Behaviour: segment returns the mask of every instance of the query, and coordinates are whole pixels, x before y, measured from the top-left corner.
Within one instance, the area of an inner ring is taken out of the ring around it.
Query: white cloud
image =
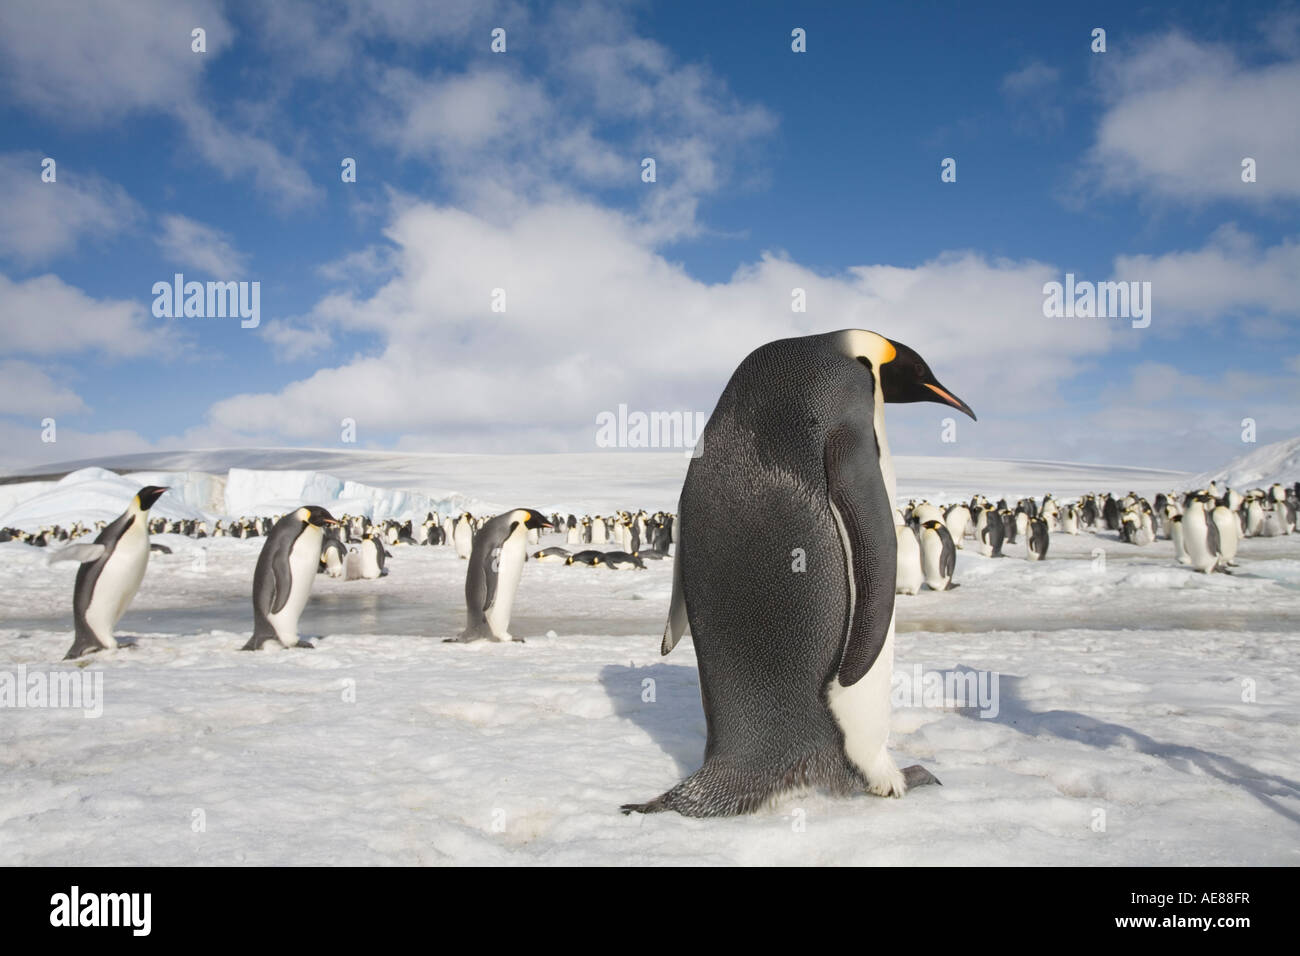
[[[236,249],[226,234],[214,228],[179,214],[169,214],[161,217],[162,232],[156,237],[156,241],[168,261],[210,276],[230,278],[242,272],[247,264],[247,257]]]
[[[1123,192],[1148,192],[1164,198],[1200,201],[1230,199],[1252,202],[1300,199],[1300,124],[1295,121],[1296,103],[1300,101],[1300,61],[1294,58],[1261,65],[1245,65],[1226,47],[1198,42],[1176,32],[1153,39],[1130,53],[1114,50],[1099,59],[1099,80],[1106,104],[1088,160],[1102,188]],[[1257,160],[1258,182],[1243,184],[1241,162],[1246,156]]]
[[[5,211],[0,220],[0,254],[24,265],[32,265],[69,252],[84,238],[103,238],[130,227],[141,214],[139,207],[120,186],[66,164],[56,164],[56,182],[42,182],[42,154],[34,152],[0,153],[0,207]]]
[[[83,400],[73,391],[57,384],[46,372],[29,363],[16,360],[0,360],[0,382],[4,383],[0,391],[0,414],[41,417],[83,411],[85,407]]]
[[[103,0],[91,10],[76,0],[12,0],[0,5],[0,79],[15,101],[72,127],[96,127],[116,123],[133,114],[164,114],[176,118],[195,152],[229,178],[250,177],[258,189],[289,205],[302,202],[316,194],[305,171],[266,140],[246,131],[232,129],[212,112],[200,88],[204,72],[234,40],[233,29],[214,0]],[[207,53],[196,53],[191,50],[191,31],[198,26],[206,30]]]
[[[1200,322],[1217,321],[1230,314],[1257,311],[1276,317],[1300,318],[1300,238],[1287,238],[1276,245],[1262,249],[1256,239],[1230,224],[1220,227],[1200,250],[1178,251],[1157,255],[1133,255],[1116,257],[1113,275],[1115,279],[1151,281],[1153,307],[1152,327],[1170,331],[1161,319],[1171,313]]]
[[[2,465],[6,472],[34,473],[43,465],[155,450],[160,446],[155,446],[136,432],[128,429],[118,429],[96,432],[82,431],[60,421],[56,423],[56,442],[42,441],[43,430],[39,421],[0,420],[0,445],[5,451]]]
[[[1063,128],[1065,123],[1065,113],[1059,88],[1060,70],[1036,60],[1023,67],[1004,76],[1001,85],[1001,90],[1008,103],[1016,112],[1013,120],[1018,129],[1029,131],[1039,128],[1054,132]]]
[[[493,435],[503,441],[534,434],[564,435],[578,447],[591,438],[596,414],[624,402],[635,408],[710,410],[726,378],[747,352],[770,339],[853,326],[877,329],[919,349],[951,388],[984,413],[1022,401],[1004,391],[1010,340],[1018,389],[1040,390],[1042,403],[1051,402],[1055,381],[1078,370],[1081,358],[1105,351],[1120,331],[1103,325],[1092,336],[1075,336],[1041,315],[1042,286],[1056,271],[1041,263],[988,261],[972,253],[949,254],[912,269],[870,265],[839,276],[822,276],[784,258],[769,255],[719,284],[702,283],[646,246],[631,218],[581,202],[533,206],[509,224],[497,224],[457,209],[418,204],[401,209],[386,235],[397,247],[398,273],[370,297],[344,292],[322,299],[305,320],[321,327],[376,336],[379,349],[270,393],[236,396],[217,403],[209,412],[213,426],[239,432],[255,422],[259,434],[292,442],[336,435],[340,417],[352,417],[369,433],[455,433],[470,447]],[[791,312],[791,289],[807,289],[808,313]],[[493,288],[506,290],[506,313],[489,309]],[[938,442],[937,425],[922,444]]]
[[[0,273],[0,335],[9,354],[50,355],[95,350],[113,358],[150,354],[175,343],[173,333],[152,316],[142,303],[128,300],[94,299],[50,273],[17,282]]]

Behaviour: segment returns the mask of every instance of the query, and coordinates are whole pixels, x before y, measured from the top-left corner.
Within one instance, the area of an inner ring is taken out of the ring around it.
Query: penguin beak
[[[938,401],[955,408],[977,421],[977,417],[971,408],[963,401],[948,391],[936,381],[934,382],[922,382],[923,386],[935,394]]]
[[[970,407],[939,382],[925,361],[915,350],[894,340],[887,340],[894,349],[894,356],[879,366],[880,388],[885,401],[893,403],[935,402],[950,406],[977,420],[976,415]]]

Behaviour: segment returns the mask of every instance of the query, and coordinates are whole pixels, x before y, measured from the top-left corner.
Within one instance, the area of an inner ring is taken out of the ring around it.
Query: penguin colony
[[[80,563],[74,588],[74,641],[68,659],[118,646],[113,630],[137,592],[151,552],[149,533],[265,538],[252,583],[254,632],[244,648],[309,647],[296,628],[316,576],[375,580],[388,574],[389,546],[452,546],[466,560],[466,627],[453,641],[517,641],[507,630],[512,606],[530,544],[540,544],[544,529],[563,537],[567,546],[531,551],[532,560],[615,570],[644,570],[646,561],[673,557],[672,592],[660,653],[669,654],[688,633],[695,644],[708,735],[702,766],[683,781],[646,803],[626,804],[623,812],[674,811],[695,817],[751,813],[798,787],[902,797],[911,788],[940,782],[920,765],[899,769],[888,750],[896,593],[948,592],[964,544],[991,558],[1007,557],[1007,547],[1036,562],[1047,558],[1051,533],[1115,532],[1121,542],[1144,548],[1162,539],[1172,541],[1176,560],[1203,574],[1235,566],[1239,539],[1294,533],[1300,482],[1244,492],[1214,485],[1184,494],[1159,494],[1152,503],[1132,493],[1116,498],[1107,492],[1059,503],[1051,496],[992,504],[982,495],[943,506],[914,501],[897,510],[894,469],[885,432],[886,403],[940,402],[975,418],[973,411],[938,381],[923,358],[904,344],[857,328],[777,341],[757,349],[737,367],[706,426],[701,440],[709,453],[691,460],[677,513],[546,514],[524,507],[493,516],[432,513],[420,522],[337,517],[317,505],[274,518],[174,522],[147,516],[167,488],[145,487],[114,522],[28,532],[0,528],[0,541],[67,545],[50,557]],[[791,554],[806,558],[802,568],[789,564]]]

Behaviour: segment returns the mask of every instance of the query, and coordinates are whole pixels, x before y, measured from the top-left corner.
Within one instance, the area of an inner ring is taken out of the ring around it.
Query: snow
[[[753,816],[724,820],[623,816],[617,806],[654,797],[700,765],[706,735],[691,639],[663,658],[657,652],[671,588],[671,562],[649,562],[644,573],[527,563],[510,630],[526,644],[443,644],[464,625],[464,565],[448,547],[395,547],[388,577],[368,582],[317,578],[301,632],[320,636],[316,650],[240,652],[251,628],[251,579],[261,540],[157,538],[175,553],[153,555],[142,588],[118,630],[137,646],[63,664],[70,641],[73,564],[46,565],[43,551],[16,542],[0,545],[0,672],[102,674],[103,716],[68,708],[0,708],[0,865],[156,864],[1072,864],[1298,864],[1300,778],[1295,745],[1300,729],[1300,536],[1245,539],[1235,576],[1199,575],[1175,564],[1168,540],[1138,549],[1105,533],[1053,536],[1046,562],[1027,563],[1020,542],[1001,560],[959,550],[955,591],[899,597],[896,672],[997,675],[996,716],[953,700],[915,699],[895,708],[892,748],[901,764],[922,762],[944,782],[897,799],[796,794]],[[290,476],[250,477],[240,507],[273,506],[307,487],[343,499],[358,487],[534,506],[666,507],[675,499],[687,460],[678,456],[379,456],[285,456]],[[1070,489],[1152,490],[1183,485],[1188,475],[1093,466],[936,459],[901,463],[899,495],[1073,493]],[[130,462],[133,476],[81,475],[69,503],[118,511],[145,470],[224,476],[228,497],[236,469],[267,472],[272,459],[194,457]],[[57,495],[37,510],[43,488],[24,505],[54,521]],[[355,499],[397,508],[366,491]],[[197,507],[187,491],[171,507]]]
[[[1267,445],[1244,455],[1223,468],[1196,476],[1186,487],[1193,488],[1207,487],[1212,480],[1224,483],[1238,490],[1253,488],[1266,488],[1276,482],[1289,486],[1300,479],[1300,436]]]
[[[112,519],[139,488],[147,483],[170,487],[152,511],[163,517],[223,518],[282,514],[303,503],[322,505],[335,514],[365,514],[373,519],[422,517],[430,511],[488,513],[525,505],[545,512],[607,514],[623,508],[674,511],[689,461],[687,454],[614,452],[549,455],[462,455],[346,452],[300,449],[283,451],[279,468],[266,468],[277,459],[265,449],[229,449],[198,452],[123,456],[94,466],[70,462],[69,473],[57,482],[13,480],[0,486],[0,525],[32,531],[51,524]],[[1034,461],[998,462],[976,458],[896,457],[900,504],[909,499],[956,500],[979,488],[992,499],[1042,495],[1050,489],[1061,499],[1107,487],[1153,495],[1186,482],[1185,473],[1122,467]]]

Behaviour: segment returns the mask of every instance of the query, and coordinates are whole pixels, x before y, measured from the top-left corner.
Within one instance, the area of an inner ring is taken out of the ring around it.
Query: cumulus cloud
[[[1245,64],[1227,47],[1197,41],[1175,31],[1149,40],[1130,52],[1114,51],[1099,59],[1098,78],[1105,105],[1088,158],[1092,174],[1103,189],[1125,192],[1144,192],[1168,199],[1201,201],[1233,199],[1255,202],[1300,199],[1300,123],[1295,122],[1295,104],[1300,101],[1300,61],[1294,52],[1276,62]],[[1242,160],[1247,157],[1257,160],[1258,182],[1242,183]]]
[[[592,438],[596,413],[624,404],[649,410],[709,410],[728,375],[748,351],[771,339],[853,326],[876,329],[920,348],[946,382],[978,409],[1004,406],[1005,342],[1012,340],[1035,360],[1017,366],[1017,385],[1052,395],[1054,380],[1078,370],[1080,357],[1101,353],[1123,329],[1102,325],[1090,336],[1074,336],[1041,314],[1042,286],[1056,271],[1039,262],[992,261],[973,253],[951,253],[913,268],[866,266],[828,277],[777,255],[768,255],[721,283],[702,283],[645,244],[631,218],[590,204],[571,202],[537,205],[504,226],[453,208],[418,204],[400,209],[386,236],[397,248],[397,274],[368,297],[345,291],[321,299],[307,321],[347,334],[373,335],[378,349],[269,393],[239,395],[217,403],[209,414],[214,426],[239,431],[248,423],[285,441],[315,440],[335,433],[343,416],[374,432],[454,434],[470,442],[483,434],[564,434],[576,448]],[[807,291],[808,312],[791,311],[794,288]],[[491,311],[494,289],[505,291],[506,312]]]
[[[247,257],[235,248],[229,236],[219,230],[179,214],[168,214],[160,219],[161,232],[156,236],[156,242],[169,262],[215,277],[232,277],[242,272],[247,263]]]
[[[5,209],[0,221],[0,254],[26,266],[46,262],[55,256],[69,253],[82,240],[108,237],[132,225],[141,215],[140,208],[120,186],[74,166],[56,164],[56,182],[44,182],[41,177],[43,156],[35,152],[0,153],[0,208]]]
[[[41,369],[27,362],[15,360],[2,360],[0,364],[0,380],[5,386],[0,391],[0,414],[42,416],[84,411],[85,406],[81,397],[71,390],[59,385]]]
[[[305,170],[265,139],[244,130],[232,129],[212,112],[200,90],[204,69],[232,44],[235,32],[214,0],[106,0],[95,5],[92,16],[78,0],[13,0],[0,5],[0,80],[15,101],[68,126],[96,128],[139,114],[163,114],[175,117],[195,152],[229,178],[249,176],[259,189],[289,206],[316,195]],[[206,30],[206,54],[191,49],[191,31],[198,26]]]
[[[1300,237],[1288,237],[1272,247],[1262,248],[1257,239],[1229,223],[1214,232],[1202,249],[1171,252],[1159,255],[1122,255],[1115,260],[1114,276],[1118,279],[1151,281],[1153,307],[1162,318],[1171,314],[1178,318],[1205,323],[1250,313],[1261,313],[1269,317],[1300,319]],[[1153,316],[1153,328],[1170,332],[1170,326]]]
[[[40,356],[94,351],[116,358],[149,354],[173,341],[173,336],[166,326],[160,326],[142,303],[127,300],[95,299],[50,273],[17,282],[0,273],[0,334],[9,353]]]

